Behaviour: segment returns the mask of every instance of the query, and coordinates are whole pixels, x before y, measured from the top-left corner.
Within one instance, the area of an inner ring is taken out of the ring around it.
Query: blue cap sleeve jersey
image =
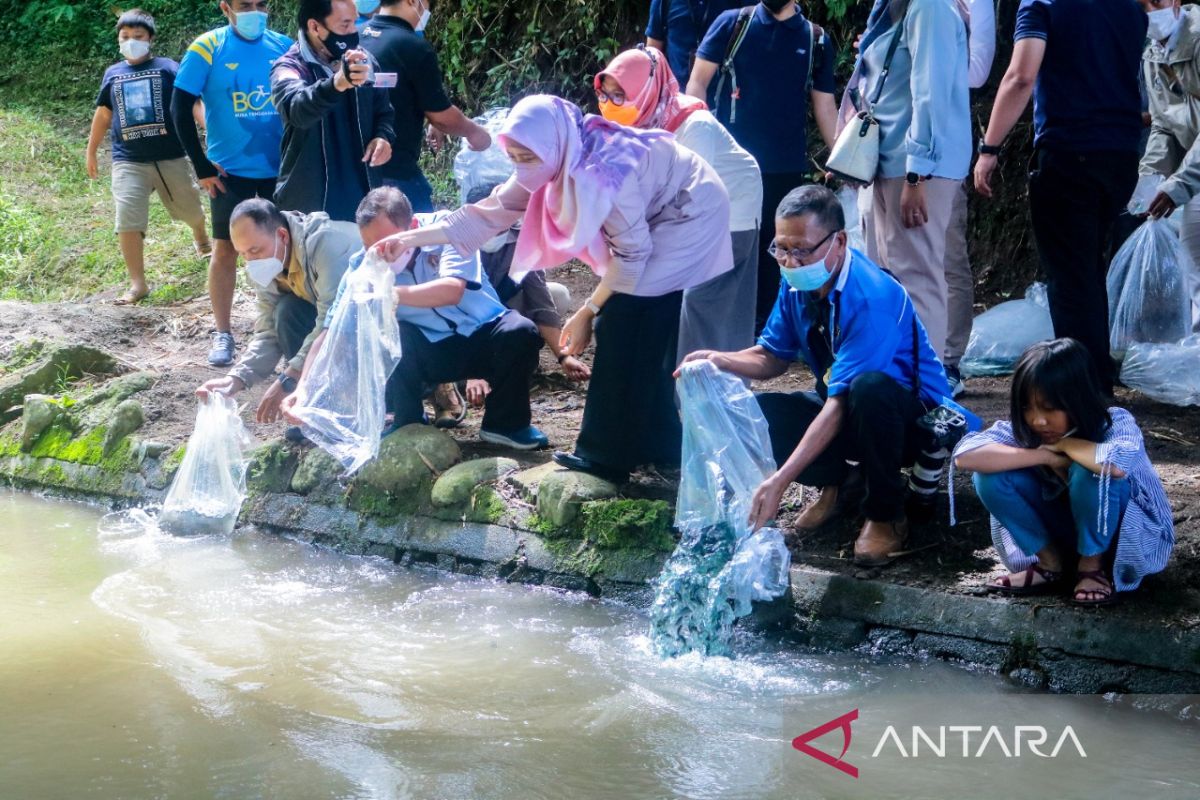
[[[827,379],[828,397],[834,397],[847,393],[854,378],[870,372],[882,372],[906,388],[913,388],[913,304],[901,285],[858,251],[850,250],[850,261],[844,265],[837,286],[829,297],[837,324],[832,327],[834,360]],[[784,361],[804,360],[814,372],[820,368],[807,346],[806,334],[813,323],[802,293],[782,282],[779,297],[757,344]],[[938,404],[951,393],[943,369],[918,319],[916,327],[918,364],[922,399]]]
[[[271,97],[270,72],[272,63],[291,47],[292,39],[269,29],[257,41],[246,41],[226,26],[200,35],[188,48],[181,63],[175,84],[178,88],[204,99],[209,160],[234,176],[258,179],[278,177],[283,127]]]

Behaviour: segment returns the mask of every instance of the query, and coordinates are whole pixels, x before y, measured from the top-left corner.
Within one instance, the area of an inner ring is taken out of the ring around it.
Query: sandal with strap
[[[1070,601],[1075,605],[1087,607],[1095,607],[1111,605],[1116,602],[1117,598],[1111,579],[1104,570],[1095,570],[1079,571],[1075,574],[1079,581],[1090,579],[1101,585],[1097,588],[1081,589],[1077,587],[1072,594]],[[1084,594],[1101,595],[1096,599],[1080,599],[1077,595]]]
[[[998,581],[987,584],[987,591],[1012,596],[1029,596],[1053,593],[1061,588],[1064,573],[1046,569],[1034,562],[1028,566],[1024,573],[1024,584],[1020,586],[1013,586],[1009,575],[1002,576]],[[1042,583],[1032,583],[1035,574],[1042,578]]]

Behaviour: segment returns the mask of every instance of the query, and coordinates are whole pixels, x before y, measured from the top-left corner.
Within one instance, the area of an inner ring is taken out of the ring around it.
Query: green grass
[[[114,214],[106,152],[108,144],[102,145],[101,175],[95,182],[87,178],[84,157],[90,107],[74,108],[70,116],[37,109],[0,92],[0,233],[0,299],[38,301],[74,300],[127,285],[127,276],[113,229]],[[152,199],[145,258],[148,281],[154,289],[149,302],[159,304],[176,302],[206,293],[207,261],[195,255],[188,226],[172,221],[157,199]]]

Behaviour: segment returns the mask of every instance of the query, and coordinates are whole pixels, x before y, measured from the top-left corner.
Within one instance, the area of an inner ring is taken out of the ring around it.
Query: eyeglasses
[[[783,249],[778,247],[774,241],[767,248],[769,255],[775,258],[781,264],[790,259],[802,263],[806,262],[809,259],[832,237],[839,232],[835,230],[826,235],[821,241],[811,248],[802,248]]]
[[[623,106],[627,98],[623,93],[619,94],[610,94],[600,88],[595,89],[596,96],[599,102],[608,102],[616,106]]]

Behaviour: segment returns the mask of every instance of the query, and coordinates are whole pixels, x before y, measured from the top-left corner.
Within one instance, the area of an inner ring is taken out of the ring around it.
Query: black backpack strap
[[[753,17],[756,6],[748,6],[740,8],[731,35],[728,41],[725,54],[718,68],[719,77],[715,92],[717,111],[719,108],[721,95],[727,75],[731,83],[731,90],[729,124],[736,122],[736,106],[739,93],[738,89],[736,71],[733,65],[734,59],[744,39]]]
[[[805,91],[806,95],[811,92],[813,85],[814,70],[820,63],[817,59],[820,54],[819,48],[823,48],[826,40],[826,34],[822,27],[808,20],[810,43],[808,57],[808,69],[806,78]]]

